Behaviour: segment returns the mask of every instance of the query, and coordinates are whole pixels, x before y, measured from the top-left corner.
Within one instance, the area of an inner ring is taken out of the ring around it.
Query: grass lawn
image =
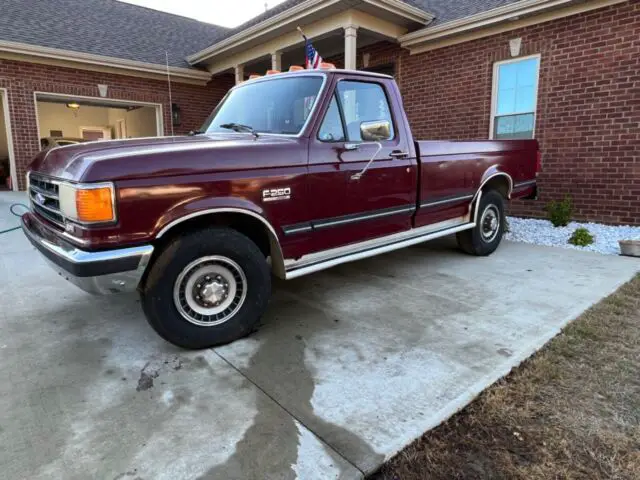
[[[373,476],[376,480],[483,479],[640,479],[640,275],[587,311],[537,354],[480,395],[474,402],[440,426],[428,432],[385,465],[379,473]]]

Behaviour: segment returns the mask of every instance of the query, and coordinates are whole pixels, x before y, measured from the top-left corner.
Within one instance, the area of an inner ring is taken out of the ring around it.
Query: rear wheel
[[[478,211],[477,224],[474,228],[457,233],[457,239],[459,247],[466,253],[479,256],[485,256],[494,252],[501,242],[505,228],[504,199],[499,192],[492,190],[482,194]]]
[[[141,295],[143,309],[150,324],[159,335],[174,345],[190,349],[201,349],[227,343],[251,333],[258,323],[267,306],[271,289],[271,281],[269,268],[262,252],[249,238],[232,229],[221,227],[216,227],[175,238],[165,247],[151,267]]]

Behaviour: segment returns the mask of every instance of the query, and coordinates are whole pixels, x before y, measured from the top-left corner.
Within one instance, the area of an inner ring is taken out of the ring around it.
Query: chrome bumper
[[[23,231],[32,244],[45,258],[50,265],[63,277],[83,290],[95,294],[106,294],[135,291],[140,282],[153,252],[153,246],[149,245],[105,251],[93,252],[81,250],[63,239],[52,230],[44,225],[31,213],[26,213],[22,218],[22,227]]]

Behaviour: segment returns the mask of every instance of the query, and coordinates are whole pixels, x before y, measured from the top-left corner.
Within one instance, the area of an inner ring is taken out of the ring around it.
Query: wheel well
[[[488,180],[481,188],[482,192],[487,192],[491,190],[497,191],[506,199],[510,199],[511,189],[511,184],[508,177],[504,174],[498,174]]]
[[[250,215],[236,212],[215,212],[194,217],[177,224],[154,242],[155,249],[154,256],[161,251],[175,237],[214,226],[223,226],[234,229],[251,239],[266,257],[271,257],[272,268],[276,275],[280,276],[280,263],[284,267],[282,256],[277,238],[262,221]]]

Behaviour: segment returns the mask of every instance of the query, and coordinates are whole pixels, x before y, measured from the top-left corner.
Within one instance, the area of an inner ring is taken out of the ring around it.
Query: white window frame
[[[534,99],[534,111],[533,109],[534,120],[532,138],[535,138],[536,130],[537,116],[538,100],[540,72],[542,64],[541,54],[534,54],[532,55],[524,56],[501,61],[495,62],[493,66],[492,88],[491,105],[491,113],[490,120],[489,139],[494,139],[494,128],[497,109],[497,100],[499,76],[499,67],[506,64],[514,63],[530,59],[537,58],[538,60],[538,66],[536,78],[536,85]],[[530,110],[525,112],[515,112],[509,115],[514,115],[530,113]]]

